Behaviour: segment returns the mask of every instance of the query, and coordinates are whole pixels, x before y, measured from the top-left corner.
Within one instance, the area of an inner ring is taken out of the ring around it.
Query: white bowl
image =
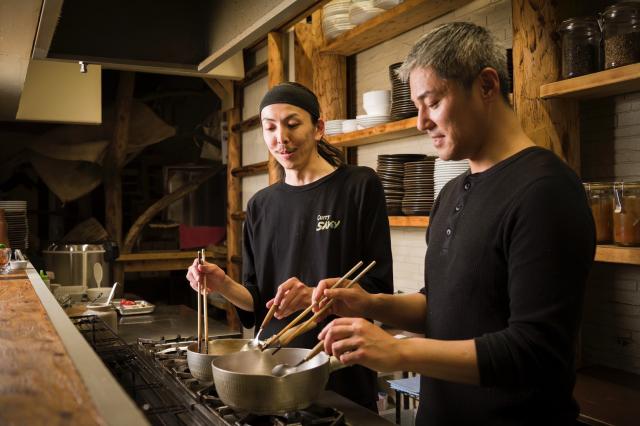
[[[358,130],[357,127],[357,120],[355,119],[350,119],[348,120],[344,120],[342,123],[342,129],[343,133],[351,132],[354,131]]]
[[[94,303],[99,303],[106,302],[107,299],[111,290],[111,287],[101,287],[99,288],[87,288],[86,291],[89,301],[94,301]]]
[[[28,264],[28,262],[24,260],[14,260],[10,262],[11,268],[13,270],[22,270],[26,268]]]

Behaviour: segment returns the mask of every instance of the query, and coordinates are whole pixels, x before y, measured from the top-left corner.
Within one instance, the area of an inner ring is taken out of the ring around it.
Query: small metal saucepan
[[[187,346],[187,361],[191,374],[196,378],[204,382],[213,382],[213,377],[211,367],[211,362],[219,356],[231,354],[242,350],[246,350],[248,344],[253,339],[241,339],[228,338],[224,339],[210,339],[208,345],[208,353],[198,353],[197,348],[197,341]]]
[[[294,371],[281,377],[273,376],[272,371],[277,364],[295,365],[309,353],[311,349],[291,348],[283,348],[274,354],[272,348],[263,352],[256,350],[239,352],[218,357],[211,362],[215,386],[219,397],[225,404],[237,410],[259,415],[280,414],[308,407],[324,389],[328,380],[330,373],[344,367],[335,357],[329,357],[326,353],[322,352],[301,365]]]

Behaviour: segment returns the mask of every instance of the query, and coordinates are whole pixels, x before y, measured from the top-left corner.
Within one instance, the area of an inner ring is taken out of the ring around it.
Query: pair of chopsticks
[[[281,347],[286,346],[297,337],[307,332],[317,326],[317,319],[326,312],[333,303],[333,300],[329,300],[323,307],[310,318],[302,324],[298,325],[313,308],[313,304],[308,307],[284,328],[278,333],[267,340],[261,347],[262,350],[267,349],[277,343]],[[344,281],[348,279],[355,271],[363,265],[362,260],[349,271],[334,284],[331,289],[341,287]],[[350,282],[343,288],[349,288],[356,284],[377,262],[373,261],[365,268]],[[320,303],[325,303],[327,299],[325,296]]]
[[[202,279],[198,283],[198,296],[197,307],[198,311],[197,316],[197,349],[198,353],[208,353],[208,338],[209,334],[208,329],[208,308],[206,290],[206,275],[202,275]],[[205,249],[202,249],[197,252],[198,265],[203,265],[205,261]],[[202,333],[202,317],[204,317],[204,340]]]

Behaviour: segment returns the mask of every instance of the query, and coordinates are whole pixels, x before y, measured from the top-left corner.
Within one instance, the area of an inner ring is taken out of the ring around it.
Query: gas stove
[[[140,408],[152,425],[186,425],[283,426],[287,425],[304,426],[339,426],[347,424],[344,413],[332,408],[319,405],[313,405],[307,409],[276,416],[255,415],[250,413],[239,412],[227,406],[219,399],[213,384],[199,381],[190,374],[186,357],[186,347],[195,341],[194,337],[180,337],[159,340],[139,339],[136,345],[128,345],[99,318],[95,316],[83,316],[70,318],[124,389]]]

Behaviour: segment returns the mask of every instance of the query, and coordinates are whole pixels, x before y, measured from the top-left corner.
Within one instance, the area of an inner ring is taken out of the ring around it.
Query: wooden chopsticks
[[[313,303],[301,313],[292,321],[279,332],[268,339],[267,339],[263,345],[261,345],[261,351],[267,348],[278,340],[278,339],[304,319],[304,317],[313,309]],[[334,284],[331,288],[336,288],[342,284],[349,277],[361,266],[363,265],[363,261],[359,261],[358,263]],[[321,299],[324,301],[326,298]]]
[[[294,329],[291,325],[293,321],[272,339],[269,339],[263,346],[263,350],[277,342],[281,347],[286,346],[299,336],[309,331],[317,326],[317,319],[326,312],[335,300],[329,300],[323,307],[310,318],[302,324],[298,326]],[[356,284],[367,272],[375,266],[376,262],[372,261],[369,265],[362,270],[352,281],[347,284],[344,288],[349,288]],[[336,288],[350,275],[363,264],[360,261],[359,264],[351,270],[330,288]],[[312,309],[311,305],[302,315],[297,317],[294,321],[299,320],[300,317],[303,316]],[[321,300],[326,300],[326,297]]]
[[[202,279],[198,283],[198,297],[197,306],[198,310],[197,327],[197,347],[198,353],[208,353],[208,338],[209,334],[208,329],[208,311],[206,289],[206,275],[202,275]],[[202,249],[197,252],[198,265],[203,265],[205,261],[205,249]],[[204,319],[204,345],[203,343],[202,322]]]

